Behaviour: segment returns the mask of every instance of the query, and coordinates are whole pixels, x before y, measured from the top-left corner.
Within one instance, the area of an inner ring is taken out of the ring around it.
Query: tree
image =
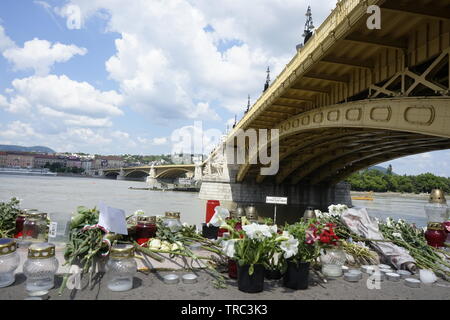
[[[392,175],[393,171],[392,166],[390,163],[387,169],[387,173],[386,171],[387,175]]]

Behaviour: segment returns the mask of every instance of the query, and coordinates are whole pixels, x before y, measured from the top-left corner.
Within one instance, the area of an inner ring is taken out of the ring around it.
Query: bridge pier
[[[310,206],[321,211],[328,211],[328,206],[332,204],[345,204],[351,207],[350,186],[348,183],[342,182],[334,186],[315,186],[303,184],[297,185],[277,185],[249,183],[238,183],[215,181],[203,181],[201,187],[199,198],[206,200],[220,200],[222,205],[230,209],[234,209],[238,206],[246,206],[252,204],[256,207],[259,216],[273,218],[274,205],[266,204],[266,196],[288,197],[288,205],[281,205],[277,206],[277,224],[284,224],[285,222],[292,223],[298,220],[303,214],[306,208]]]
[[[332,204],[345,204],[351,207],[350,187],[349,183],[341,182],[335,185],[283,184],[262,184],[247,182],[238,183],[235,178],[237,171],[233,166],[228,166],[224,164],[220,174],[215,175],[204,175],[199,195],[199,198],[205,200],[220,200],[221,204],[229,209],[235,209],[238,205],[245,206],[252,204],[256,207],[260,217],[268,217],[273,218],[274,205],[266,204],[266,196],[288,197],[288,205],[281,205],[277,206],[277,223],[282,224],[286,222],[291,223],[297,221],[301,217],[306,208],[310,206],[321,211],[328,211],[328,206]]]

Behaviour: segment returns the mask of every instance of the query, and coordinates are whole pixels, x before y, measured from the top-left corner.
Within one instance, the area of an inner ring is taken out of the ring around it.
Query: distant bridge
[[[99,175],[104,177],[109,178],[124,180],[140,180],[144,181],[149,179],[170,180],[183,177],[191,178],[195,179],[196,164],[181,164],[179,165],[162,165],[148,166],[150,165],[134,167],[117,168],[99,169]]]

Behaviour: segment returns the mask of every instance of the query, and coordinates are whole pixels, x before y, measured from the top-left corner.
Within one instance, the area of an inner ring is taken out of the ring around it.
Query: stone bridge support
[[[342,182],[335,185],[283,184],[247,182],[249,181],[237,182],[236,177],[239,169],[239,165],[227,165],[224,157],[210,159],[211,162],[206,164],[199,196],[200,199],[207,200],[220,200],[221,204],[229,209],[234,209],[238,206],[247,206],[252,204],[256,207],[260,217],[268,217],[273,218],[274,205],[266,204],[266,196],[288,197],[288,205],[279,205],[277,208],[277,223],[292,222],[298,221],[307,207],[312,207],[324,211],[328,211],[328,206],[332,204],[341,204],[352,205],[350,194],[350,185],[346,183]]]

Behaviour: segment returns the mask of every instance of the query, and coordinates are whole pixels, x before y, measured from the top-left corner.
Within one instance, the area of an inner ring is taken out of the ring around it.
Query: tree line
[[[411,193],[430,193],[432,189],[438,188],[443,190],[447,193],[450,193],[450,178],[436,176],[430,173],[426,173],[414,176],[412,175],[398,175],[392,173],[392,167],[385,172],[383,172],[376,170],[366,170],[357,172],[345,180],[350,183],[352,191],[394,192]]]

